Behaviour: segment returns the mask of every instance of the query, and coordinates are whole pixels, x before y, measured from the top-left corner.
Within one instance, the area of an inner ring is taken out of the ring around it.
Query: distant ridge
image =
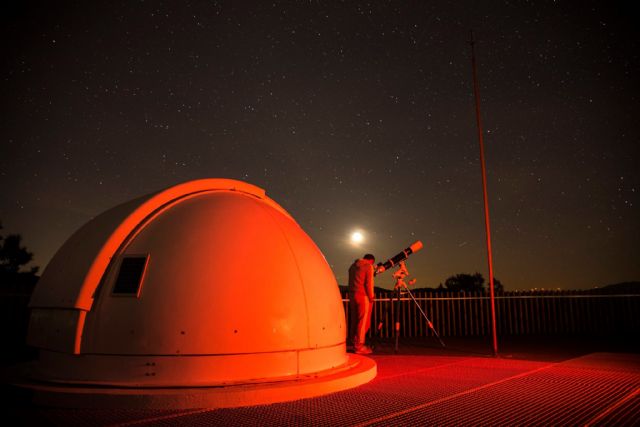
[[[594,288],[594,292],[605,294],[640,294],[640,281],[632,281],[630,282],[623,282],[614,284],[610,284],[602,287]]]

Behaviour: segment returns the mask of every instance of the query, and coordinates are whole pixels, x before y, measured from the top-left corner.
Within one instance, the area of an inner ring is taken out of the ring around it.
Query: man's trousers
[[[350,311],[349,339],[356,349],[365,344],[365,337],[370,327],[371,319],[372,303],[366,295],[362,294],[355,295],[350,295],[350,301],[349,305]]]

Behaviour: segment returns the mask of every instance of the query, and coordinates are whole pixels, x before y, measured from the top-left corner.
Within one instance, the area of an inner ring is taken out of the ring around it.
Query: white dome
[[[150,386],[198,386],[271,381],[326,371],[346,365],[349,359],[345,350],[345,318],[339,291],[333,274],[321,252],[294,220],[259,188],[238,181],[219,179],[208,179],[189,182],[121,205],[103,213],[85,225],[66,242],[46,268],[32,298],[28,343],[42,349],[39,367],[42,378],[50,381],[143,387]]]

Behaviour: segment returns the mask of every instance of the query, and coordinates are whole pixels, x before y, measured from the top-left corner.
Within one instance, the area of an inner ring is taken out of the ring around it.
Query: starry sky
[[[267,194],[288,210],[324,253],[340,284],[345,284],[350,262],[369,251],[383,262],[419,238],[426,246],[406,263],[418,286],[436,286],[454,274],[479,272],[488,278],[479,155],[474,108],[469,31],[474,30],[484,132],[495,273],[507,290],[538,288],[581,289],[640,278],[639,68],[640,41],[636,15],[626,3],[598,1],[274,1],[100,1],[22,2],[2,7],[2,59],[0,141],[0,217],[6,233],[20,233],[41,269],[70,234],[94,216],[117,204],[184,181],[208,177],[240,179],[266,189]],[[359,246],[349,243],[349,234],[358,228],[366,238]],[[376,285],[392,287],[391,275],[378,276]]]

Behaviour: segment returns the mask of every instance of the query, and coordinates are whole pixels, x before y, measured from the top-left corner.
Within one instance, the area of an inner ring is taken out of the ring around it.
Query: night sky
[[[585,1],[455,1],[287,2],[130,1],[24,2],[2,7],[2,59],[0,141],[0,217],[6,233],[20,233],[42,269],[70,234],[94,216],[115,205],[186,180],[211,177],[240,179],[261,187],[293,216],[324,253],[340,284],[346,284],[347,268],[354,259],[370,251],[382,262],[420,238],[426,247],[406,263],[418,286],[435,286],[456,273],[487,273],[481,178],[473,99],[469,30],[474,29],[485,141],[495,274],[508,290],[539,288],[574,289],[640,279],[640,175],[639,171],[640,111],[638,15],[622,3]],[[359,228],[366,237],[358,248],[349,242],[350,233]],[[380,275],[375,284],[390,288],[393,278]]]

